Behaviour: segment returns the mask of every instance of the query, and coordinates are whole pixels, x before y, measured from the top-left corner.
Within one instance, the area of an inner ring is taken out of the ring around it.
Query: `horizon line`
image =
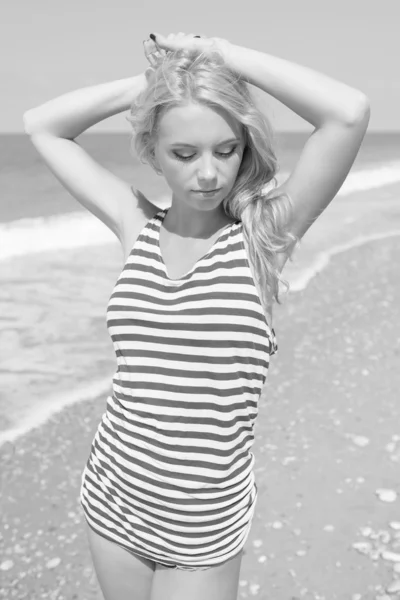
[[[91,135],[98,135],[119,134],[124,135],[132,133],[130,132],[119,129],[113,130],[104,129],[104,130],[85,131],[78,136],[90,134]],[[313,133],[308,129],[296,130],[276,129],[273,131],[278,134],[302,134]],[[400,134],[400,128],[395,130],[379,129],[368,129],[366,134],[370,133],[389,134]],[[17,135],[28,136],[24,131],[17,130],[15,131],[0,131],[0,135]]]

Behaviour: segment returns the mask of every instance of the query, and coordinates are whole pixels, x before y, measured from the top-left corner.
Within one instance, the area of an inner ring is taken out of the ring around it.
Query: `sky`
[[[78,88],[132,76],[143,72],[147,64],[143,54],[142,42],[153,30],[164,34],[181,32],[225,38],[236,45],[251,48],[295,62],[330,76],[364,92],[369,97],[371,108],[370,131],[400,131],[400,37],[398,31],[400,20],[400,0],[277,0],[269,2],[265,0],[151,0],[69,0],[65,2],[50,0],[15,0],[2,3],[0,11],[0,38],[4,46],[0,56],[1,95],[0,132],[23,132],[22,116],[25,111],[57,96]],[[311,126],[268,94],[262,92],[256,97],[277,131],[310,131]],[[128,131],[129,125],[122,114],[95,125],[90,131]]]

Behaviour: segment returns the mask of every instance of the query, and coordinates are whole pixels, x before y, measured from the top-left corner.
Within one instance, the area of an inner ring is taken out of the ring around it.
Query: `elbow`
[[[30,116],[31,111],[29,110],[23,114],[23,122],[24,130],[27,135],[31,135],[32,133],[32,120]]]
[[[38,134],[51,135],[55,137],[66,137],[66,139],[73,139],[73,138],[59,134],[58,132],[51,128],[49,124],[45,121],[40,113],[40,111],[36,112],[36,109],[30,109],[23,114],[23,122],[24,130],[27,135],[31,137]]]
[[[370,106],[369,98],[364,94],[360,92],[359,97],[355,103],[354,107],[349,115],[347,119],[347,124],[351,125],[355,125],[368,126],[371,111]]]
[[[48,131],[44,127],[40,122],[40,118],[38,118],[38,115],[35,115],[35,109],[30,109],[23,114],[23,124],[25,133],[30,136],[34,135],[36,133],[42,133]]]

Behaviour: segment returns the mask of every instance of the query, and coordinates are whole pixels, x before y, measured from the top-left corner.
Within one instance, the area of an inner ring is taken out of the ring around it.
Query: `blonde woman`
[[[278,286],[284,264],[303,235],[335,196],[353,164],[369,122],[369,102],[361,91],[300,65],[217,38],[180,34],[153,34],[144,47],[151,66],[139,76],[74,91],[25,113],[25,129],[46,163],[70,193],[114,232],[123,249],[123,268],[111,295],[107,311],[107,325],[116,352],[117,366],[105,412],[98,427],[82,478],[81,498],[93,561],[105,600],[234,600],[237,596],[242,553],[252,522],[257,496],[252,448],[258,401],[277,342],[272,324],[273,301],[279,302]],[[93,161],[74,139],[97,122],[129,109],[137,155],[167,180],[173,196],[170,208],[161,210],[140,192]],[[315,128],[289,178],[278,187],[276,177],[278,168],[270,125],[255,105],[247,84],[253,84],[286,105]]]

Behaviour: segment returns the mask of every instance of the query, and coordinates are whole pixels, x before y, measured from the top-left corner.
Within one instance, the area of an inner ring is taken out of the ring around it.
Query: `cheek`
[[[230,163],[229,168],[229,173],[232,178],[236,178],[240,168],[242,161],[242,157],[238,157]]]
[[[182,184],[187,176],[187,170],[184,164],[181,165],[179,162],[173,161],[164,161],[162,168],[164,176],[167,182],[171,185],[178,186]]]

